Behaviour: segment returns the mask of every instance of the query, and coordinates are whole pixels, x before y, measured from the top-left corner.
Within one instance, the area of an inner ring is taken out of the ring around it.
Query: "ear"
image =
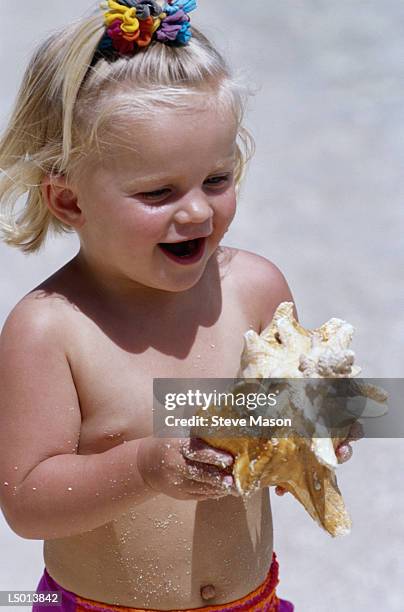
[[[76,229],[80,228],[85,222],[85,218],[83,212],[78,204],[78,199],[76,191],[72,186],[68,184],[65,176],[61,175],[46,175],[42,182],[41,187],[43,198],[52,214],[60,220]]]

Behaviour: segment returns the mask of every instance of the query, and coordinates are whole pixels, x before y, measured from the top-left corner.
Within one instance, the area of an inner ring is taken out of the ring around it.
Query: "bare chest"
[[[82,422],[78,453],[85,454],[102,452],[125,441],[150,436],[153,430],[153,378],[197,378],[234,377],[238,369],[243,342],[243,335],[250,326],[256,327],[257,323],[242,313],[234,315],[223,313],[211,327],[199,327],[193,336],[184,341],[180,325],[155,329],[152,334],[159,340],[150,342],[150,337],[142,329],[145,323],[133,321],[133,330],[129,330],[124,341],[115,337],[88,320],[82,321],[75,335],[71,351],[71,366],[81,408]]]

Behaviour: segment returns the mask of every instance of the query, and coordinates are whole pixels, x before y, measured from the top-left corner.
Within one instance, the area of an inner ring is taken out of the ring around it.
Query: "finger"
[[[234,462],[234,459],[231,453],[215,448],[198,438],[191,438],[189,446],[186,448],[186,452],[189,459],[218,466],[223,468],[231,466]]]
[[[275,492],[278,496],[282,496],[287,493],[287,490],[279,485],[275,487]]]
[[[219,489],[206,487],[202,490],[199,483],[192,483],[192,481],[189,481],[187,487],[180,490],[173,496],[175,499],[188,500],[202,501],[210,499],[219,499],[228,495],[230,494],[225,488]],[[188,485],[195,485],[200,488],[190,488]]]
[[[348,433],[347,442],[354,441],[364,438],[364,429],[362,424],[358,421],[356,421],[351,427]]]
[[[337,458],[340,463],[343,463],[347,461],[352,457],[353,451],[352,446],[348,443],[342,443],[344,444],[340,445],[336,451]]]
[[[224,468],[229,467],[234,463],[234,459],[231,454],[214,448],[197,438],[191,438],[182,445],[181,450],[183,457],[190,460],[213,465]]]
[[[234,494],[235,490],[233,481],[229,481],[218,483],[203,482],[195,480],[188,480],[183,482],[182,488],[185,493],[193,497],[197,497],[202,499],[215,498],[219,498],[230,494]]]
[[[188,462],[182,471],[185,478],[202,483],[207,483],[212,485],[230,487],[234,486],[234,481],[232,476],[224,473],[218,468],[214,466],[205,464],[199,464],[195,462]]]

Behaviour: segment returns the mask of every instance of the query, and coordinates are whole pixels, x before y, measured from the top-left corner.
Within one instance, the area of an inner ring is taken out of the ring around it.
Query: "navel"
[[[201,588],[201,596],[204,601],[208,601],[214,598],[216,594],[215,586],[211,585],[207,585],[202,587]]]

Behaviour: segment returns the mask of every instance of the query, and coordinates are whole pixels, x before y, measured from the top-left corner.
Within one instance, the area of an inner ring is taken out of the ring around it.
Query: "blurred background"
[[[224,243],[256,252],[273,261],[283,271],[294,295],[301,322],[305,327],[316,327],[335,315],[355,325],[354,349],[364,377],[402,377],[404,369],[404,249],[403,240],[404,202],[404,3],[400,0],[343,0],[296,0],[235,2],[231,0],[201,0],[192,21],[212,39],[256,94],[250,98],[246,121],[258,147],[240,196],[238,214]],[[403,441],[375,439],[356,442],[352,459],[338,470],[338,481],[354,524],[351,534],[335,541],[317,526],[291,496],[273,497],[275,547],[280,563],[280,596],[294,601],[297,612],[402,611],[404,598]],[[51,30],[96,7],[98,3],[76,0],[70,2],[25,0],[24,5],[0,0],[2,84],[0,92],[0,129],[4,128],[26,65],[35,45]],[[75,236],[49,240],[44,252],[29,256],[0,244],[0,327],[13,306],[23,295],[69,260],[79,248]],[[43,569],[42,542],[24,540],[15,535],[0,516],[0,590],[35,589]]]

